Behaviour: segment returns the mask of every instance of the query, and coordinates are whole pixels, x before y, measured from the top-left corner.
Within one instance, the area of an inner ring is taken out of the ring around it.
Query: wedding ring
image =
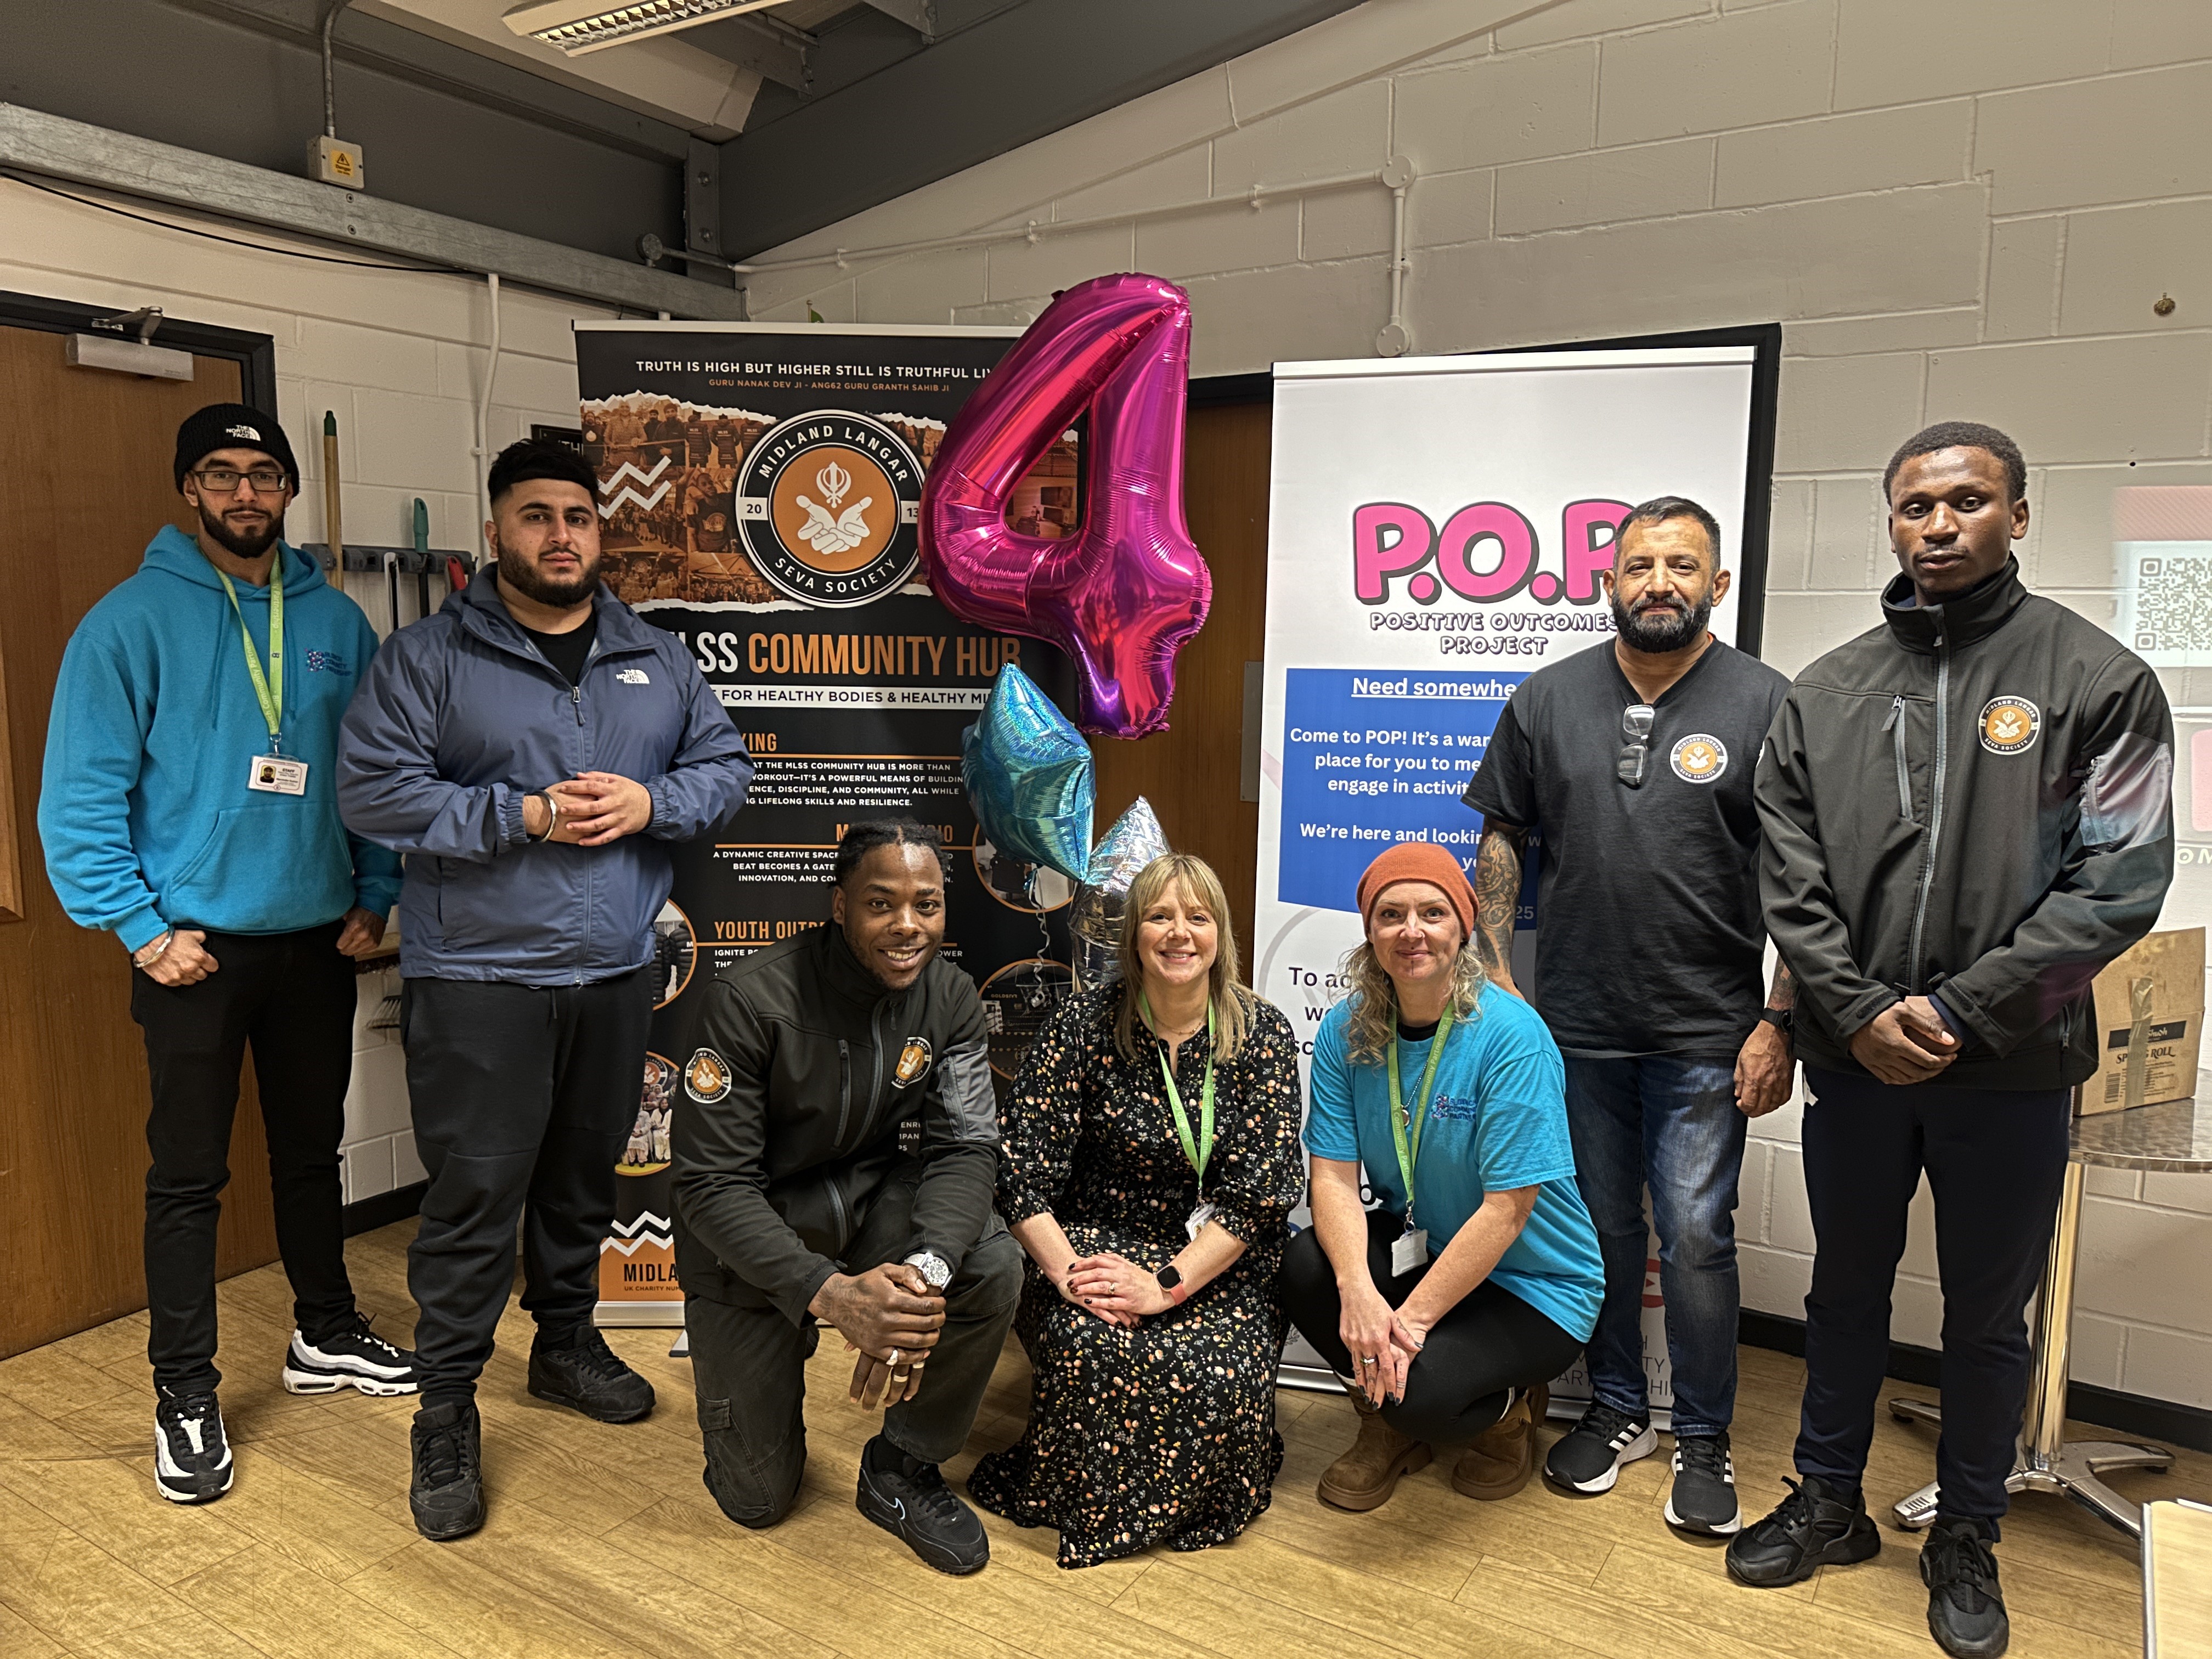
[[[1361,1364],[1368,1366],[1375,1365],[1379,1362],[1376,1356],[1365,1356],[1361,1358]]]
[[[901,1351],[894,1346],[890,1351],[887,1364],[893,1369],[898,1368],[901,1363]]]

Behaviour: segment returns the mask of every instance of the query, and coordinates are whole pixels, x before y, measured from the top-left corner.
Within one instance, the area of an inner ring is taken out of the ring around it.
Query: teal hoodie
[[[401,882],[398,856],[343,830],[335,799],[337,727],[380,641],[357,605],[328,586],[318,562],[280,542],[285,592],[282,753],[308,763],[305,793],[297,797],[247,788],[252,759],[270,752],[270,733],[246,665],[239,624],[217,572],[185,532],[165,526],[149,544],[140,569],[96,603],[70,638],[57,683],[46,745],[38,821],[49,878],[68,915],[81,926],[111,930],[134,952],[174,924],[238,933],[277,933],[330,923],[356,905],[381,916],[396,902]],[[270,613],[268,590],[234,581],[240,606],[265,668]]]

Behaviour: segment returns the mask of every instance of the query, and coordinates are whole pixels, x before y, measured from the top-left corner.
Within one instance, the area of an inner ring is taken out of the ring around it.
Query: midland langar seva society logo
[[[839,608],[863,605],[903,584],[918,563],[922,465],[903,441],[890,428],[866,416],[849,411],[817,410],[784,421],[763,434],[750,451],[737,489],[739,531],[757,567],[778,590],[811,606]]]
[[[1986,750],[1997,755],[2013,755],[2032,747],[2039,731],[2040,714],[2036,705],[2023,696],[2000,696],[1988,702],[1982,712],[1979,722],[1980,744]]]

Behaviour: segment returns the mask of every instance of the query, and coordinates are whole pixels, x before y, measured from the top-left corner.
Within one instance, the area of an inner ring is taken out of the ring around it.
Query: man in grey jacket
[[[448,1540],[477,1529],[483,1517],[475,1389],[512,1283],[519,1218],[527,1277],[522,1304],[536,1318],[528,1391],[606,1422],[636,1420],[653,1409],[652,1387],[614,1356],[592,1325],[599,1247],[617,1207],[614,1168],[635,1115],[655,980],[653,921],[672,885],[670,844],[699,836],[739,808],[752,770],[741,738],[678,640],[646,623],[601,586],[595,477],[580,456],[556,443],[527,440],[501,452],[489,474],[495,566],[386,644],[346,714],[338,758],[339,805],[349,830],[407,855],[401,903],[402,1023],[416,1146],[430,1178],[409,1265],[423,1389],[412,1432],[411,1511],[425,1537]]]
[[[2031,1365],[2024,1311],[2045,1258],[2068,1152],[2070,1090],[2096,1072],[2091,979],[2154,925],[2172,872],[2171,714],[2154,671],[2100,628],[2023,587],[2009,545],[2028,529],[2025,460],[2009,437],[1977,422],[1943,422],[1905,441],[1884,476],[1893,544],[1903,572],[1881,594],[1883,625],[1830,653],[1799,676],[1768,734],[1757,774],[1766,928],[1800,987],[1796,1036],[1808,1082],[1802,1145],[1817,1251],[1807,1307],[1807,1380],[1795,1461],[1803,1483],[1771,1515],[1731,1541],[1728,1566],[1740,1581],[1765,1588],[1798,1583],[1821,1565],[1867,1559],[1880,1546],[1859,1488],[1888,1352],[1890,1297],[1911,1199],[1924,1170],[1933,1190],[1944,1315],[1940,1512],[1920,1559],[1935,1637],[1953,1655],[2002,1654],[2008,1630],[1994,1553]]]

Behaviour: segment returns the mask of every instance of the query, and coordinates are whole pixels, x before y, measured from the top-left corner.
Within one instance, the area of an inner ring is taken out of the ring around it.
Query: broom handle
[[[341,592],[345,587],[342,528],[337,431],[334,411],[326,411],[323,428],[323,483],[325,500],[326,541],[335,563],[332,581]]]

